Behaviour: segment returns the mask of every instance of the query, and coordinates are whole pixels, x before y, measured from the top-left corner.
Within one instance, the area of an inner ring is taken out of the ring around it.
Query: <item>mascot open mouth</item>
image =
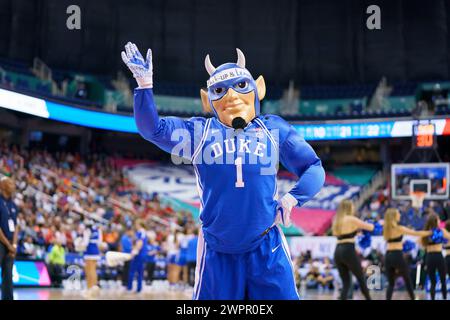
[[[237,117],[232,120],[232,126],[235,130],[239,129],[243,129],[245,128],[247,124],[245,120],[241,117]]]

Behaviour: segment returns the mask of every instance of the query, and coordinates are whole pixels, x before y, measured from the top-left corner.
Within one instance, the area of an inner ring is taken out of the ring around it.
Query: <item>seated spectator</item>
[[[31,236],[27,236],[24,242],[23,243],[22,249],[23,251],[21,252],[24,256],[32,258],[35,257],[36,251],[36,247]]]
[[[107,243],[108,247],[108,250],[115,251],[119,250],[118,249],[119,238],[119,234],[116,229],[111,228],[105,233],[104,237],[104,241]]]
[[[320,285],[321,286],[325,289],[333,290],[334,288],[334,277],[331,271],[331,265],[327,265],[325,268],[324,272],[323,272],[318,276],[317,280]]]
[[[319,279],[320,275],[318,262],[314,262],[311,266],[311,268],[308,272],[305,277],[306,287],[308,289],[317,289],[319,285]]]

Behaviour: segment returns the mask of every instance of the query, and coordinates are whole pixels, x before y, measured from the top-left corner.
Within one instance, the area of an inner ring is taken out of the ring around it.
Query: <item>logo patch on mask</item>
[[[207,82],[207,86],[208,88],[213,85],[217,83],[236,78],[243,77],[248,77],[252,80],[252,77],[250,73],[245,69],[235,68],[231,68],[222,71],[210,77],[210,78]]]

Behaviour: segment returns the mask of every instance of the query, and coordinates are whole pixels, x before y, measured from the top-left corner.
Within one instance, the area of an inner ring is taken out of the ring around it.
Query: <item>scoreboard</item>
[[[353,122],[325,123],[293,124],[293,126],[305,140],[335,140],[358,139],[386,138],[405,137],[413,137],[416,147],[433,147],[437,135],[450,135],[450,119],[432,119],[418,122],[414,120],[399,120],[373,121],[357,120]]]
[[[436,132],[435,125],[432,123],[417,123],[413,125],[413,146],[417,148],[432,148],[435,146]]]
[[[381,138],[390,137],[395,122],[382,122],[364,123],[358,122],[360,123],[338,124],[306,125],[294,125],[294,126],[300,134],[308,140],[326,140],[353,139],[376,138]]]
[[[295,122],[291,125],[306,140],[340,140],[407,137],[414,137],[417,147],[429,147],[436,137],[431,140],[431,136],[450,135],[450,116],[446,118],[441,118],[423,121],[403,120],[385,119],[377,121],[372,119],[361,119],[337,121],[338,120],[328,121]],[[65,104],[58,103],[0,88],[0,108],[3,108],[43,118],[94,128],[116,131],[134,133],[138,132],[133,116],[131,115],[103,112],[96,110],[91,110]],[[429,134],[434,131],[434,135]]]

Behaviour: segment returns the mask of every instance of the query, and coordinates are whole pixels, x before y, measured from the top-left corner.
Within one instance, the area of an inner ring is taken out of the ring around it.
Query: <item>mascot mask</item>
[[[242,129],[251,121],[260,114],[260,101],[264,98],[266,90],[264,79],[261,75],[256,81],[245,67],[245,57],[241,50],[236,49],[238,57],[237,63],[225,63],[216,68],[212,64],[208,54],[205,59],[205,67],[210,77],[207,83],[207,89],[201,89],[201,94],[202,104],[205,111],[213,111],[215,115],[222,123],[235,129]]]

